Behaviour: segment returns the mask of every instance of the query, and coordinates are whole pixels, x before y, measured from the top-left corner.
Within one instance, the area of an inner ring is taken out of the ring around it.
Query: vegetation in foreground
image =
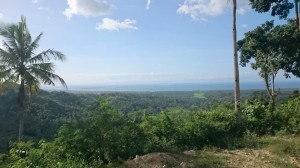
[[[296,167],[299,162],[299,140],[297,136],[300,132],[300,96],[295,92],[290,98],[281,100],[274,110],[270,110],[268,102],[258,97],[250,98],[243,103],[242,121],[236,121],[233,105],[229,103],[205,109],[170,107],[162,110],[158,113],[150,113],[146,110],[124,113],[112,107],[112,96],[103,97],[93,103],[76,117],[66,118],[54,137],[47,140],[31,141],[26,141],[19,143],[11,143],[9,153],[1,154],[0,161],[2,167],[103,167],[114,167],[130,165],[137,160],[136,155],[141,156],[151,152],[154,157],[160,156],[171,159],[169,166],[177,163],[177,157],[181,156],[183,151],[194,151],[196,154],[188,155],[179,164],[189,164],[195,167],[207,167],[207,165],[220,165],[220,167],[233,166],[238,163],[232,155],[237,155],[236,159],[241,159],[239,163],[244,163],[243,159],[254,157],[257,162],[256,154],[262,156],[261,162],[268,162],[269,166],[283,167],[281,166]],[[194,99],[205,101],[207,99],[198,99],[194,94],[190,94]],[[247,151],[254,153],[247,158]],[[275,158],[286,158],[281,161]],[[278,135],[286,135],[283,139]],[[289,139],[293,134],[297,137]],[[175,158],[176,162],[172,162],[171,158]],[[134,161],[125,161],[130,159]]]
[[[262,167],[266,168],[283,167],[295,168],[300,167],[300,162],[299,158],[300,152],[299,148],[300,138],[298,137],[283,136],[271,137],[260,137],[249,135],[239,142],[244,143],[243,148],[235,149],[224,149],[212,147],[206,147],[201,150],[191,150],[180,153],[153,153],[142,156],[138,156],[131,160],[125,162],[118,167],[123,168],[136,168],[159,167],[194,168],[212,168],[221,167],[225,168],[234,167],[244,167],[251,168]]]

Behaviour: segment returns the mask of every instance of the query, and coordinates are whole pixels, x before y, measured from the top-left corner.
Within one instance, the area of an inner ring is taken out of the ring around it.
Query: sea
[[[222,90],[233,90],[234,88],[233,83],[204,83],[206,84],[200,83],[179,83],[167,84],[137,84],[115,85],[73,85],[75,86],[70,85],[66,91],[77,92],[149,92],[170,91],[199,91]],[[246,83],[240,83],[241,90],[261,90],[266,88],[263,82],[248,82]],[[300,89],[300,81],[295,81],[291,82],[277,82],[275,86],[277,90],[278,89]],[[55,90],[65,90],[60,87],[49,87],[45,86],[43,89],[52,91]]]

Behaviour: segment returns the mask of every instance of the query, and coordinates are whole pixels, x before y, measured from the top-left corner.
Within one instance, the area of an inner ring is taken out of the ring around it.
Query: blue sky
[[[133,84],[174,83],[198,83],[229,82],[233,81],[232,22],[231,4],[226,0],[0,0],[0,23],[17,23],[22,15],[26,16],[28,26],[31,33],[35,37],[40,31],[44,33],[41,41],[40,50],[52,48],[62,52],[68,57],[64,63],[57,63],[55,72],[65,79],[68,85],[82,85]],[[238,39],[243,38],[243,34],[270,19],[275,19],[268,14],[257,14],[248,6],[246,0],[240,0],[238,6],[237,26],[238,30]],[[257,75],[257,72],[250,69],[240,67],[240,77],[242,82],[261,81]],[[290,17],[294,17],[294,13],[290,13]]]

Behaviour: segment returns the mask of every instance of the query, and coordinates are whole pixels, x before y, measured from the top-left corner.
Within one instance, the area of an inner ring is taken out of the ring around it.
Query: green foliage
[[[272,129],[269,124],[272,122],[272,118],[270,118],[270,114],[267,107],[267,103],[264,102],[260,100],[255,99],[251,101],[251,100],[246,101],[245,106],[243,110],[244,117],[247,125],[247,129],[251,132],[253,132],[259,135],[263,135],[269,133]]]
[[[231,104],[223,104],[213,109],[199,110],[175,107],[164,110],[157,114],[152,114],[145,109],[137,112],[127,113],[121,113],[111,106],[108,97],[102,95],[100,100],[96,101],[86,108],[85,103],[89,104],[96,96],[88,100],[84,95],[73,95],[61,92],[41,92],[42,96],[36,97],[36,102],[45,108],[52,110],[43,112],[40,107],[33,104],[32,114],[44,118],[40,121],[52,121],[59,122],[60,118],[64,120],[64,124],[59,128],[54,139],[42,140],[38,143],[30,141],[11,145],[10,153],[5,155],[0,155],[0,165],[3,167],[57,167],[61,168],[76,167],[116,167],[115,163],[132,158],[136,155],[141,155],[151,152],[179,152],[183,150],[200,149],[207,146],[219,147],[231,150],[242,147],[259,148],[272,144],[268,141],[260,140],[260,137],[268,134],[275,134],[279,131],[289,134],[299,134],[299,96],[296,92],[291,96],[289,100],[282,100],[282,104],[276,107],[276,111],[271,111],[261,94],[254,94],[257,98],[246,101],[243,107],[242,117],[241,121],[236,121],[236,115]],[[214,158],[210,159],[210,155],[205,155],[194,162],[200,165],[220,165],[219,158]],[[282,148],[274,146],[274,151],[285,151],[289,154],[294,152],[298,157],[298,149],[296,146],[300,144],[296,142],[290,145],[286,144]],[[30,133],[32,130],[32,136],[37,136],[36,129],[24,131]],[[14,99],[16,93],[11,91],[10,99]],[[283,92],[285,97],[289,97],[291,91],[287,92]],[[6,98],[0,97],[3,102],[9,101]],[[188,96],[193,97],[194,93],[190,92]],[[118,98],[124,98],[125,93]],[[53,127],[53,125],[43,125],[45,126]],[[250,91],[248,95],[252,94]]]
[[[197,93],[195,93],[194,96],[195,98],[202,99],[206,99],[205,94],[201,92]]]
[[[247,100],[244,106],[243,113],[244,119],[246,126],[247,130],[251,133],[254,133],[261,136],[261,135],[274,134],[281,129],[282,123],[282,118],[280,113],[276,111],[273,111],[270,104],[263,100],[259,99],[254,99],[252,100]]]
[[[177,133],[177,129],[173,122],[170,118],[168,114],[165,112],[161,112],[160,114],[154,115],[145,114],[143,118],[142,119],[142,123],[141,121],[140,126],[144,131],[145,135],[147,138],[147,143],[145,146],[145,150],[148,154],[148,152],[159,151],[168,151],[175,150],[176,148]]]
[[[285,136],[267,137],[259,138],[259,141],[264,144],[264,147],[268,148],[271,152],[280,156],[290,155],[291,156],[297,158],[295,159],[300,159],[300,137],[298,136],[293,136],[287,135],[289,136]]]
[[[61,148],[61,147],[52,142],[46,142],[42,140],[39,143],[37,148],[34,147],[34,143],[30,141],[26,142],[20,142],[12,145],[11,148],[9,155],[5,160],[7,165],[3,167],[7,167],[16,168],[24,167],[33,168],[39,167],[60,168],[84,168],[89,166],[84,161],[79,159],[72,156],[68,157],[62,157]]]
[[[270,134],[268,135],[281,134],[300,134],[300,98],[295,91],[294,95],[288,100],[275,107],[274,111],[267,102],[261,99],[255,99],[247,100],[244,105],[243,112],[244,121],[247,129],[249,133],[253,133],[260,136]]]
[[[262,13],[267,12],[271,10],[271,15],[273,16],[278,15],[280,19],[287,18],[288,15],[291,8],[292,9],[294,7],[293,3],[292,3],[287,0],[250,0],[250,4],[255,11]]]
[[[166,112],[162,112],[157,115],[145,115],[140,125],[143,129],[148,139],[148,145],[146,149],[149,152],[161,150],[166,151],[180,149],[197,149],[201,148],[206,145],[213,145],[223,147],[227,147],[231,143],[229,139],[234,139],[234,137],[238,137],[243,130],[242,126],[238,125],[235,115],[232,109],[224,106],[221,106],[216,109],[211,111],[189,111],[178,109],[172,109]]]
[[[266,21],[265,23],[251,31],[245,33],[245,38],[237,42],[240,53],[240,61],[242,66],[246,66],[250,62],[252,69],[259,70],[259,75],[264,80],[267,92],[270,98],[270,104],[274,104],[274,100],[277,95],[275,88],[275,80],[279,70],[284,70],[284,77],[290,77],[290,73],[298,77],[299,77],[300,73],[300,62],[299,57],[300,51],[298,46],[300,45],[300,33],[297,29],[297,27],[294,22],[290,22],[287,24],[274,26],[274,21]]]
[[[63,125],[59,130],[55,142],[62,146],[64,153],[84,159],[90,163],[96,161],[96,164],[106,163],[118,160],[119,159],[127,159],[143,152],[144,137],[143,133],[135,123],[122,114],[112,109],[105,101],[101,101],[97,106],[93,105],[93,110],[88,118],[83,120],[77,120]]]
[[[34,40],[31,36],[27,27],[26,19],[22,16],[20,22],[16,24],[4,25],[0,25],[0,35],[3,39],[3,48],[0,48],[0,84],[4,84],[15,83],[19,84],[18,88],[18,92],[17,103],[19,107],[19,117],[18,115],[19,122],[18,139],[20,142],[23,136],[24,126],[24,115],[26,106],[26,102],[30,106],[31,102],[31,98],[32,94],[38,91],[41,84],[51,85],[55,86],[55,81],[59,81],[64,87],[68,87],[67,86],[64,80],[56,74],[54,74],[54,63],[49,61],[52,59],[63,61],[65,57],[62,53],[53,49],[49,49],[36,54],[42,34],[41,32]],[[25,101],[28,94],[28,102]]]
[[[82,115],[84,109],[97,99],[97,95],[74,94],[63,92],[47,92],[42,90],[37,94],[33,95],[32,99],[33,101],[31,108],[26,110],[26,114],[24,117],[24,122],[25,126],[24,133],[24,140],[32,140],[38,142],[40,139],[51,140],[54,138],[54,134],[64,121],[72,120],[74,118]],[[18,108],[16,103],[17,95],[16,90],[7,90],[0,98],[0,124],[1,122],[0,131],[0,152],[8,152],[9,141],[14,141],[18,134]]]
[[[287,134],[300,134],[300,97],[293,97],[285,103],[281,104],[277,110],[279,114],[280,113],[283,120],[282,127],[281,129]]]

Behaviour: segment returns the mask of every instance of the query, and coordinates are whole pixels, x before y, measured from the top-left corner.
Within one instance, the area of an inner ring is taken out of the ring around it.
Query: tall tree
[[[233,33],[232,31],[233,39],[233,44],[234,62],[234,95],[235,107],[235,111],[238,115],[239,117],[240,109],[240,91],[239,74],[238,58],[237,49],[237,38],[236,21],[236,14],[237,4],[237,0],[232,0],[233,6],[233,13],[232,11],[233,17],[233,21],[232,25]]]
[[[24,127],[24,120],[26,91],[30,96],[33,91],[33,88],[37,89],[41,84],[54,85],[57,80],[65,87],[67,86],[64,80],[56,74],[54,72],[54,63],[50,62],[52,58],[53,59],[61,61],[65,61],[65,56],[60,52],[53,49],[49,49],[36,54],[36,51],[43,33],[40,33],[33,41],[27,28],[26,19],[22,15],[21,21],[17,24],[4,25],[0,26],[0,35],[4,38],[3,43],[3,48],[0,48],[0,81],[4,83],[11,82],[18,83],[19,85],[17,100],[19,108],[19,131],[18,140],[21,141],[22,139]]]
[[[266,89],[269,96],[270,105],[274,105],[276,95],[275,86],[275,80],[279,70],[283,70],[286,77],[289,77],[289,74],[292,74],[300,78],[300,60],[299,56],[300,52],[299,45],[300,47],[300,35],[299,31],[296,31],[297,27],[293,21],[286,25],[282,25],[274,26],[273,21],[267,21],[266,23],[245,34],[245,38],[239,41],[238,42],[238,47],[241,54],[241,65],[245,67],[247,63],[251,63],[251,67],[255,70],[259,70],[259,74],[263,79],[265,83]]]

